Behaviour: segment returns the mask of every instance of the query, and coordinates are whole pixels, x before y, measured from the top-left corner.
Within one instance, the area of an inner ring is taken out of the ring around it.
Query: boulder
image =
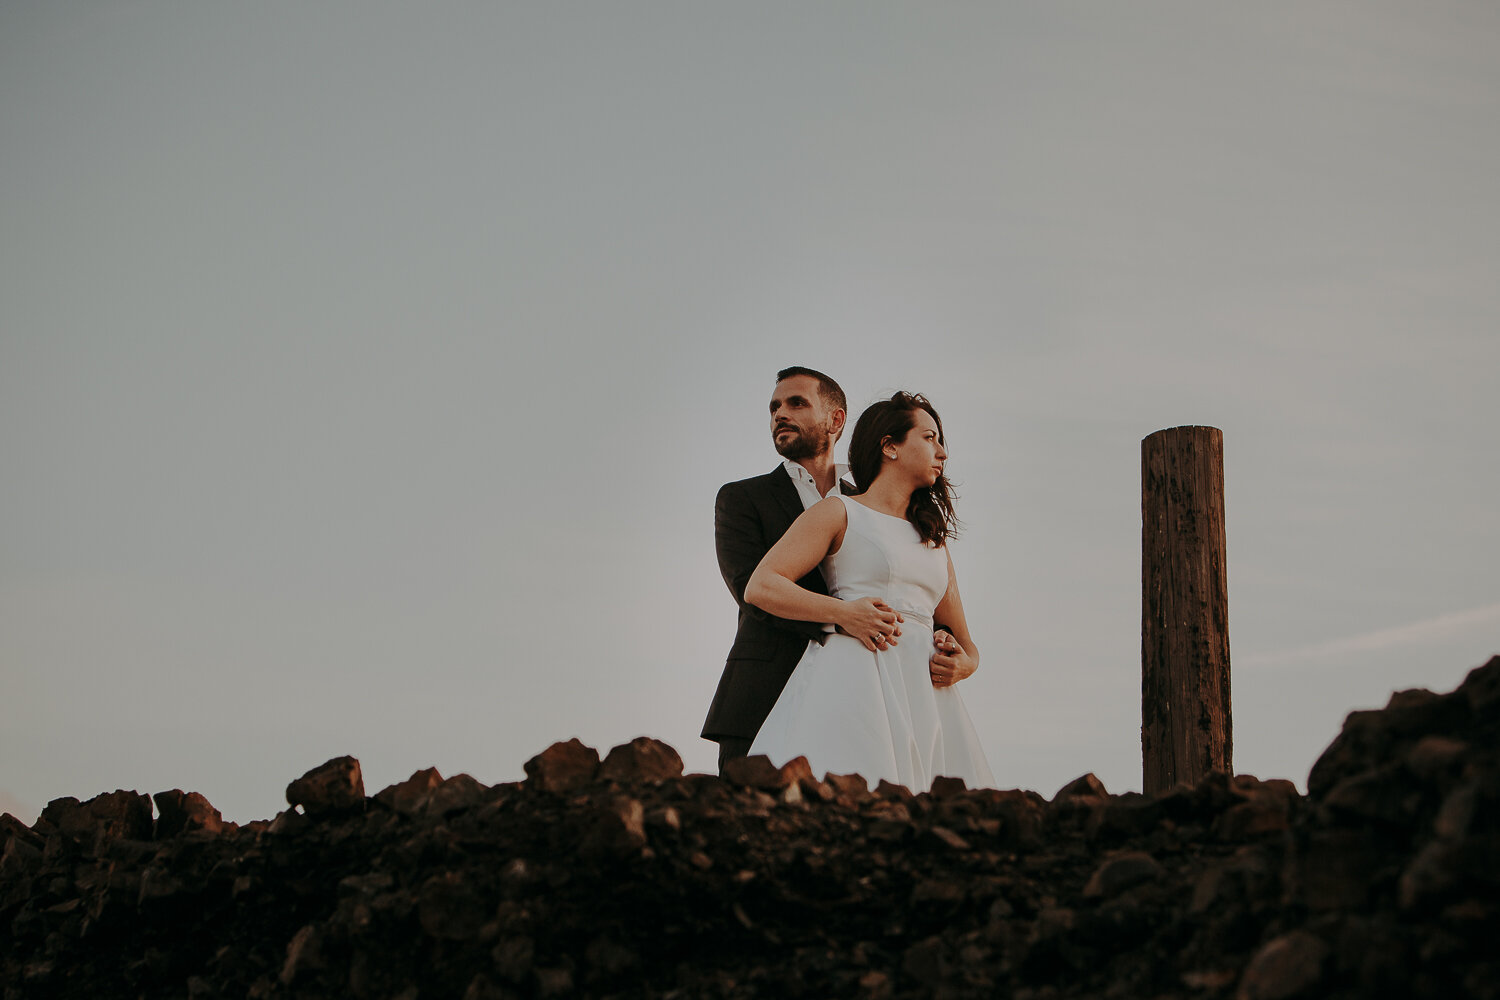
[[[666,743],[646,737],[638,737],[630,742],[613,748],[605,758],[598,772],[598,780],[631,783],[661,781],[680,777],[683,772],[683,762],[677,751]]]
[[[188,832],[219,833],[225,828],[220,812],[200,793],[175,789],[157,793],[152,796],[158,815],[155,828],[156,839],[167,839]]]
[[[1103,784],[1091,771],[1067,783],[1053,797],[1053,803],[1074,799],[1108,799],[1108,793]]]
[[[467,941],[475,939],[488,916],[488,908],[473,883],[460,872],[450,871],[428,878],[420,888],[416,907],[419,922],[424,932],[432,938],[449,941]]]
[[[732,759],[726,763],[723,776],[726,781],[739,785],[769,791],[779,791],[803,781],[816,783],[805,757],[798,757],[779,768],[775,767],[765,755],[757,755],[752,757]]]
[[[306,815],[313,817],[333,815],[360,809],[364,806],[364,791],[359,761],[350,755],[332,759],[306,773],[288,785],[286,792],[287,802],[294,808],[300,806]]]
[[[599,752],[574,738],[564,742],[557,742],[525,763],[526,784],[537,790],[563,794],[577,790],[592,783],[595,779],[600,763]]]
[[[382,790],[374,796],[375,800],[391,810],[406,816],[414,816],[425,806],[429,793],[443,783],[443,778],[436,768],[429,767],[415,772],[406,781],[391,785]]]
[[[1307,931],[1297,930],[1274,939],[1261,948],[1251,960],[1242,977],[1236,995],[1236,1000],[1285,1000],[1314,995],[1314,990],[1323,979],[1324,967],[1330,953],[1329,947],[1323,940]]]
[[[1133,851],[1118,854],[1104,861],[1094,872],[1085,886],[1082,894],[1087,898],[1109,898],[1143,883],[1155,881],[1163,877],[1165,873],[1164,867],[1146,852]]]
[[[81,803],[76,798],[66,797],[54,800],[41,812],[36,829],[51,831],[68,841],[97,851],[110,841],[120,839],[151,840],[153,825],[151,800],[145,795],[132,791],[118,791],[102,794]]]

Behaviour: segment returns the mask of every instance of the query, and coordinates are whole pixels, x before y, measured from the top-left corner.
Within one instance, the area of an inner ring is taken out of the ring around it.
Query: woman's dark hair
[[[888,399],[871,404],[860,416],[853,431],[849,448],[850,468],[859,492],[867,491],[883,466],[883,446],[886,440],[902,443],[915,423],[916,409],[925,410],[937,425],[939,442],[945,444],[941,420],[931,403],[922,395],[898,391]],[[905,515],[917,530],[923,541],[935,547],[957,534],[957,521],[953,509],[951,484],[945,475],[940,475],[931,487],[918,487],[912,494]]]

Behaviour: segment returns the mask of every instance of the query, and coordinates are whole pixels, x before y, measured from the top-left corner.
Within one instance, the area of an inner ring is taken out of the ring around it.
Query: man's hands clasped
[[[901,635],[900,623],[905,620],[902,615],[879,598],[863,598],[843,603],[841,620],[834,623],[838,631],[857,639],[869,650],[878,652],[897,645],[897,638]]]

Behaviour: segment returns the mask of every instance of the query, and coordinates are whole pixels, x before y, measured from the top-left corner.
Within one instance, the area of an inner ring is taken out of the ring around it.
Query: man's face
[[[796,375],[780,381],[776,386],[770,405],[770,422],[775,450],[783,457],[795,461],[815,457],[829,451],[835,438],[834,416],[820,396],[818,380],[810,376]]]

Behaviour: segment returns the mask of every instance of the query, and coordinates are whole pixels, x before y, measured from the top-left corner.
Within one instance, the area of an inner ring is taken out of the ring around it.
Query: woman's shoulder
[[[842,520],[847,517],[847,507],[846,502],[847,498],[840,494],[835,494],[824,498],[808,509],[806,513],[819,512],[821,517],[834,517]]]

